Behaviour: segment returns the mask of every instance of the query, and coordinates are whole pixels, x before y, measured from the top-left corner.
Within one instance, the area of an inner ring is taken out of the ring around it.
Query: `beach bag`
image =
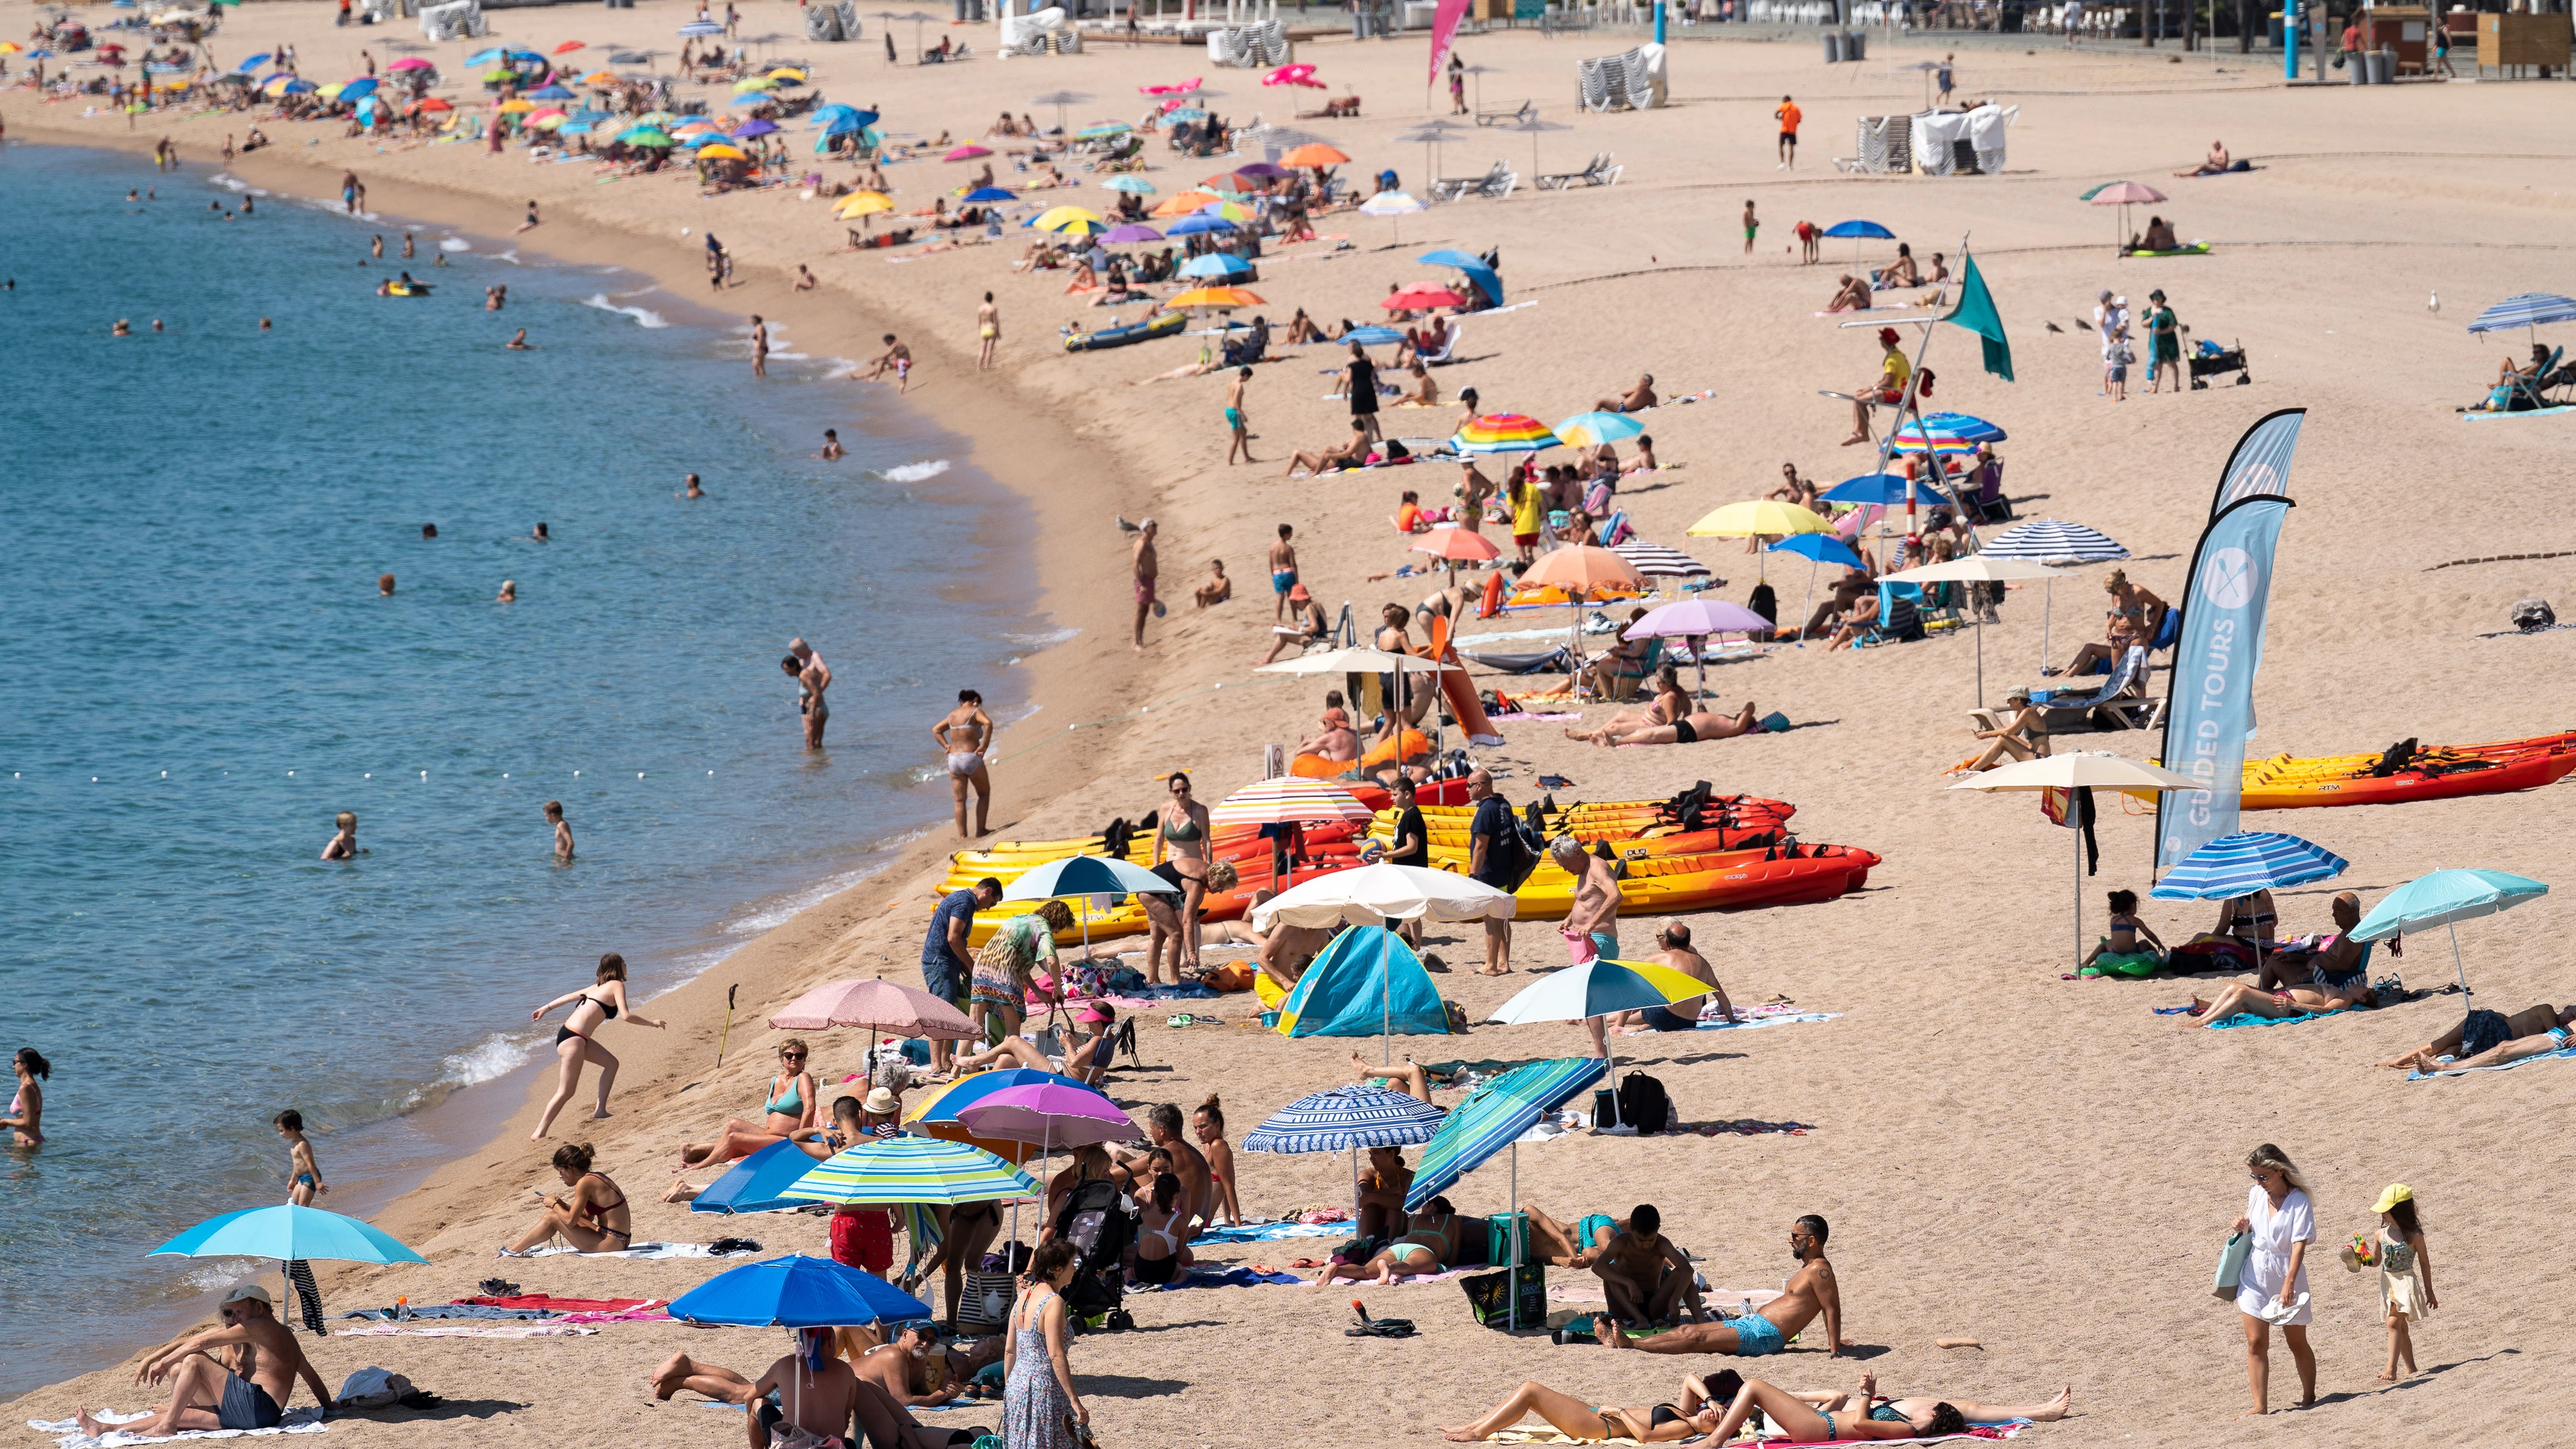
[[[1476,1323],[1490,1328],[1509,1329],[1515,1322],[1524,1329],[1544,1326],[1548,1312],[1543,1263],[1524,1263],[1516,1270],[1507,1269],[1459,1279]]]
[[[2509,618],[2515,628],[2524,632],[2534,632],[2552,627],[2557,621],[2552,607],[2545,599],[2530,598],[2516,601]]]
[[[2230,1236],[2223,1246],[2216,1272],[2213,1295],[2222,1300],[2232,1300],[2237,1294],[2243,1270],[2251,1249],[2251,1232],[2239,1232]]]
[[[392,1406],[418,1391],[408,1378],[376,1366],[369,1366],[353,1372],[344,1383],[334,1401],[343,1409],[376,1409]]]
[[[1660,1080],[1641,1073],[1631,1072],[1623,1078],[1617,1091],[1619,1121],[1642,1134],[1660,1133],[1669,1129],[1673,1116],[1670,1100]]]
[[[997,1330],[1006,1322],[1016,1294],[1016,1278],[1009,1272],[968,1272],[963,1275],[963,1290],[958,1309],[958,1325],[960,1329]]]

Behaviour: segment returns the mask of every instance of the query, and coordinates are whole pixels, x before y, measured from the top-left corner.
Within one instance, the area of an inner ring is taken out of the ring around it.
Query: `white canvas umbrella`
[[[1314,928],[1329,927],[1347,921],[1381,926],[1385,921],[1430,918],[1446,922],[1513,918],[1517,909],[1514,895],[1458,873],[1418,867],[1379,863],[1329,873],[1295,886],[1255,908],[1249,917],[1255,930],[1268,931],[1275,923]]]
[[[2093,787],[2122,791],[2137,790],[2165,791],[2202,789],[2200,781],[2154,765],[2103,752],[2078,751],[2019,762],[1973,775],[1947,788],[1987,791],[2031,791]],[[2082,894],[2083,848],[2081,831],[2075,831],[2075,933],[2077,960],[2082,956]]]
[[[1258,667],[1257,671],[1304,675],[1383,672],[1396,674],[1398,698],[1389,703],[1392,711],[1404,713],[1411,703],[1411,688],[1408,676],[1414,673],[1466,672],[1462,665],[1438,663],[1426,657],[1360,647],[1352,647],[1305,655]],[[1436,736],[1438,715],[1432,715]]]
[[[1991,558],[1982,552],[1965,558],[1903,570],[1883,577],[1882,583],[1993,582],[2051,580],[2059,576],[2056,570],[2038,564],[2009,559]],[[1976,687],[1978,708],[1983,708],[1982,669],[1982,620],[1981,616],[1976,628]]]

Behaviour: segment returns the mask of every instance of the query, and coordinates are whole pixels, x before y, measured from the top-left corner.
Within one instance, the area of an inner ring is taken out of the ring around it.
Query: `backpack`
[[[1643,1135],[1668,1131],[1674,1118],[1670,1101],[1659,1079],[1632,1071],[1623,1078],[1617,1091],[1619,1120]]]
[[[1494,834],[1488,849],[1487,872],[1493,883],[1507,890],[1517,890],[1535,869],[1538,861],[1538,849],[1529,826],[1511,813],[1505,805],[1506,828]]]

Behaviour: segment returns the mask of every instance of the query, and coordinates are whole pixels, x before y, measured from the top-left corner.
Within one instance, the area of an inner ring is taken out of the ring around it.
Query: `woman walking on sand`
[[[993,293],[987,291],[977,311],[977,319],[979,338],[978,371],[991,370],[994,366],[999,333],[998,312]]]
[[[1089,1425],[1088,1410],[1077,1395],[1067,1356],[1068,1312],[1062,1291],[1072,1279],[1077,1261],[1072,1243],[1059,1238],[1042,1245],[1033,1256],[1021,1296],[1012,1313],[1004,1360],[1005,1397],[1002,1438],[1005,1449],[1070,1449],[1089,1437],[1075,1427]]]
[[[2313,1207],[2303,1179],[2281,1149],[2267,1142],[2250,1153],[2247,1163],[2252,1180],[2245,1213],[2234,1222],[2231,1232],[2252,1235],[2250,1248],[2240,1273],[2236,1303],[2242,1316],[2247,1353],[2247,1375],[2253,1406],[2247,1417],[2268,1413],[2269,1329],[2279,1325],[2301,1381],[2300,1408],[2315,1404],[2316,1361],[2306,1333],[2312,1317],[2304,1258],[2315,1237]]]
[[[597,969],[594,987],[561,996],[533,1011],[531,1020],[540,1020],[558,1007],[572,1007],[556,1036],[555,1049],[560,1065],[559,1083],[530,1140],[544,1140],[558,1114],[577,1091],[585,1062],[600,1069],[594,1120],[608,1117],[607,1103],[619,1066],[618,1058],[597,1043],[594,1035],[603,1023],[625,1014],[635,1024],[666,1030],[669,1022],[649,1019],[629,1010],[626,989],[627,965],[619,953],[604,953]]]

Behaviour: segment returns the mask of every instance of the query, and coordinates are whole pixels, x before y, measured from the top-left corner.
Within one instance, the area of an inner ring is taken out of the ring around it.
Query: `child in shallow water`
[[[2164,947],[2157,935],[2137,917],[2137,895],[2130,890],[2114,890],[2107,895],[2110,912],[2109,934],[2097,940],[2097,944],[2079,964],[2079,976],[2116,975],[2138,977],[2149,975],[2163,963]]]

